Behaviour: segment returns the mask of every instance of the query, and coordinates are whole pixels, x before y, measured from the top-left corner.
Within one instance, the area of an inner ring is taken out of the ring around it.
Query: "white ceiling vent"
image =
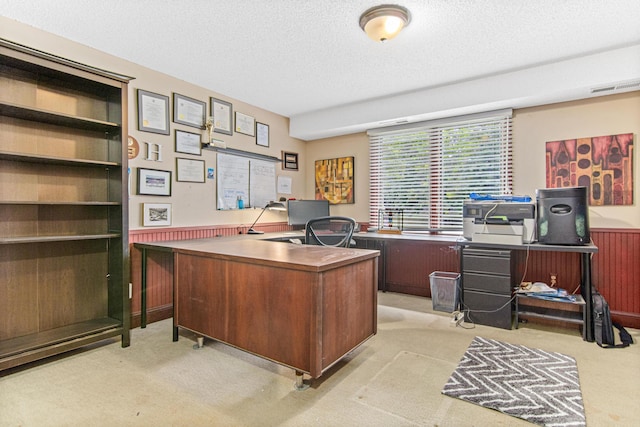
[[[384,121],[379,122],[378,124],[383,126],[390,125],[394,125],[408,123],[409,121],[408,119],[404,118],[400,119],[396,119]]]
[[[590,93],[594,94],[606,92],[623,91],[631,90],[640,89],[640,80],[622,82],[602,87],[595,88],[591,88]]]

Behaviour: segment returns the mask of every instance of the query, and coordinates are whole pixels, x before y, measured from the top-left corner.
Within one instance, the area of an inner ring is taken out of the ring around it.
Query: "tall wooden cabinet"
[[[127,89],[130,78],[70,61],[0,39],[0,371],[111,337],[121,336],[122,347],[129,346],[130,301],[128,278],[128,235],[127,160]]]

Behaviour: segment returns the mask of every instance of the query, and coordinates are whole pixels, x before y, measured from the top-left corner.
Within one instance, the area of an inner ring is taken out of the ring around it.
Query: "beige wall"
[[[282,150],[299,153],[301,163],[305,161],[305,146],[303,141],[289,137],[289,119],[284,117],[214,92],[68,40],[0,16],[0,37],[40,50],[92,66],[134,77],[129,86],[129,134],[139,142],[141,151],[137,157],[129,161],[131,172],[130,213],[129,217],[130,229],[142,229],[142,203],[172,203],[172,227],[199,226],[215,224],[252,224],[260,211],[252,209],[225,211],[216,211],[216,179],[207,179],[205,183],[187,183],[175,181],[176,157],[205,160],[205,168],[216,167],[216,154],[211,151],[203,151],[202,156],[198,156],[175,153],[175,129],[191,132],[201,132],[204,138],[207,132],[170,122],[170,136],[137,131],[137,92],[138,88],[170,97],[171,110],[173,101],[172,94],[176,93],[206,102],[208,115],[210,111],[209,98],[214,97],[233,103],[233,109],[254,117],[259,122],[269,124],[270,138],[270,147],[257,146],[253,137],[236,133],[232,136],[215,133],[216,138],[223,140],[231,148],[263,154],[280,158]],[[140,167],[173,171],[172,197],[136,196],[136,170]],[[276,174],[292,177],[292,194],[278,194],[278,196],[303,198],[305,189],[305,177],[302,171],[284,171],[276,164]],[[145,160],[144,142],[162,145],[163,162]],[[287,220],[283,213],[266,211],[260,222]]]
[[[629,206],[590,207],[590,226],[600,228],[640,228],[640,210],[638,186],[640,185],[640,168],[638,164],[637,144],[640,131],[640,90],[623,94],[607,96],[578,101],[555,104],[518,110],[514,114],[513,136],[514,140],[514,192],[518,194],[530,194],[535,197],[535,188],[545,188],[545,142],[550,141],[628,133],[634,133],[634,204]]]
[[[308,199],[314,198],[315,188],[315,160],[354,156],[354,183],[355,189],[354,196],[355,204],[332,205],[329,212],[333,215],[350,216],[360,222],[369,222],[369,216],[368,210],[369,200],[369,162],[368,137],[365,132],[342,136],[329,138],[307,142],[306,155],[306,160],[303,164],[306,178],[305,194]]]
[[[137,131],[136,88],[171,96],[173,92],[208,102],[211,95],[231,102],[234,109],[253,116],[259,121],[270,125],[270,148],[258,147],[252,137],[234,133],[232,137],[216,134],[228,147],[280,157],[282,150],[299,153],[300,171],[282,171],[278,165],[277,174],[292,177],[293,194],[280,196],[312,199],[314,195],[314,161],[336,157],[355,156],[355,204],[337,205],[331,207],[331,214],[351,216],[362,223],[368,221],[369,186],[368,182],[369,155],[367,134],[361,133],[307,142],[288,137],[289,122],[286,118],[163,74],[2,17],[0,17],[0,37],[86,64],[135,77],[130,85],[129,133],[141,143],[148,142],[162,144],[165,161],[161,163],[143,160],[143,153],[129,162],[133,174],[132,189],[135,194],[135,168],[142,167],[175,171],[174,130],[179,129],[193,132],[194,128],[171,123],[171,135],[167,136]],[[535,189],[545,187],[545,141],[605,135],[629,132],[640,135],[640,91],[628,93],[518,110],[514,111],[514,193],[535,196]],[[215,224],[249,224],[258,216],[255,210],[233,211],[215,211],[215,180],[209,180],[205,183],[176,183],[174,174],[172,198],[130,195],[130,229],[141,228],[141,203],[171,203],[173,208],[173,226],[195,226]],[[590,211],[591,227],[640,228],[640,208],[638,202],[638,186],[640,174],[636,144],[634,156],[634,206],[592,207]],[[182,157],[204,159],[207,167],[215,167],[215,153],[206,151],[201,156],[178,155]],[[266,212],[261,221],[279,221],[287,219],[282,213]]]
[[[545,143],[548,141],[625,133],[635,133],[634,174],[634,204],[630,206],[598,207],[590,207],[590,226],[601,228],[640,228],[640,205],[638,201],[638,187],[640,183],[640,165],[638,165],[637,136],[640,132],[640,91],[524,109],[514,111],[513,126],[514,154],[514,193],[535,198],[535,189],[546,187],[545,174]],[[356,177],[355,205],[332,206],[332,213],[350,215],[360,221],[368,221],[368,203],[369,199],[368,176],[369,153],[368,148],[368,136],[364,133],[308,142],[307,153],[308,159],[305,165],[307,185],[306,190],[310,197],[313,195],[314,177],[313,168],[314,160],[351,155],[355,155]]]

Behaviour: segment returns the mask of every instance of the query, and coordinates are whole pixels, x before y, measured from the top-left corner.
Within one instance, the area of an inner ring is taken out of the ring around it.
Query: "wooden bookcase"
[[[123,348],[129,345],[130,311],[128,249],[127,146],[127,89],[130,78],[94,68],[0,39],[0,371],[120,335]]]

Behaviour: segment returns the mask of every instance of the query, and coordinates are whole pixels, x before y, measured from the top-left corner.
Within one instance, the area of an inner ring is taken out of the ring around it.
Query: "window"
[[[413,124],[369,131],[370,143],[370,223],[374,226],[378,224],[378,217],[380,209],[402,209],[404,230],[420,231],[462,231],[462,205],[472,192],[499,195],[512,194],[511,110],[503,111]]]

